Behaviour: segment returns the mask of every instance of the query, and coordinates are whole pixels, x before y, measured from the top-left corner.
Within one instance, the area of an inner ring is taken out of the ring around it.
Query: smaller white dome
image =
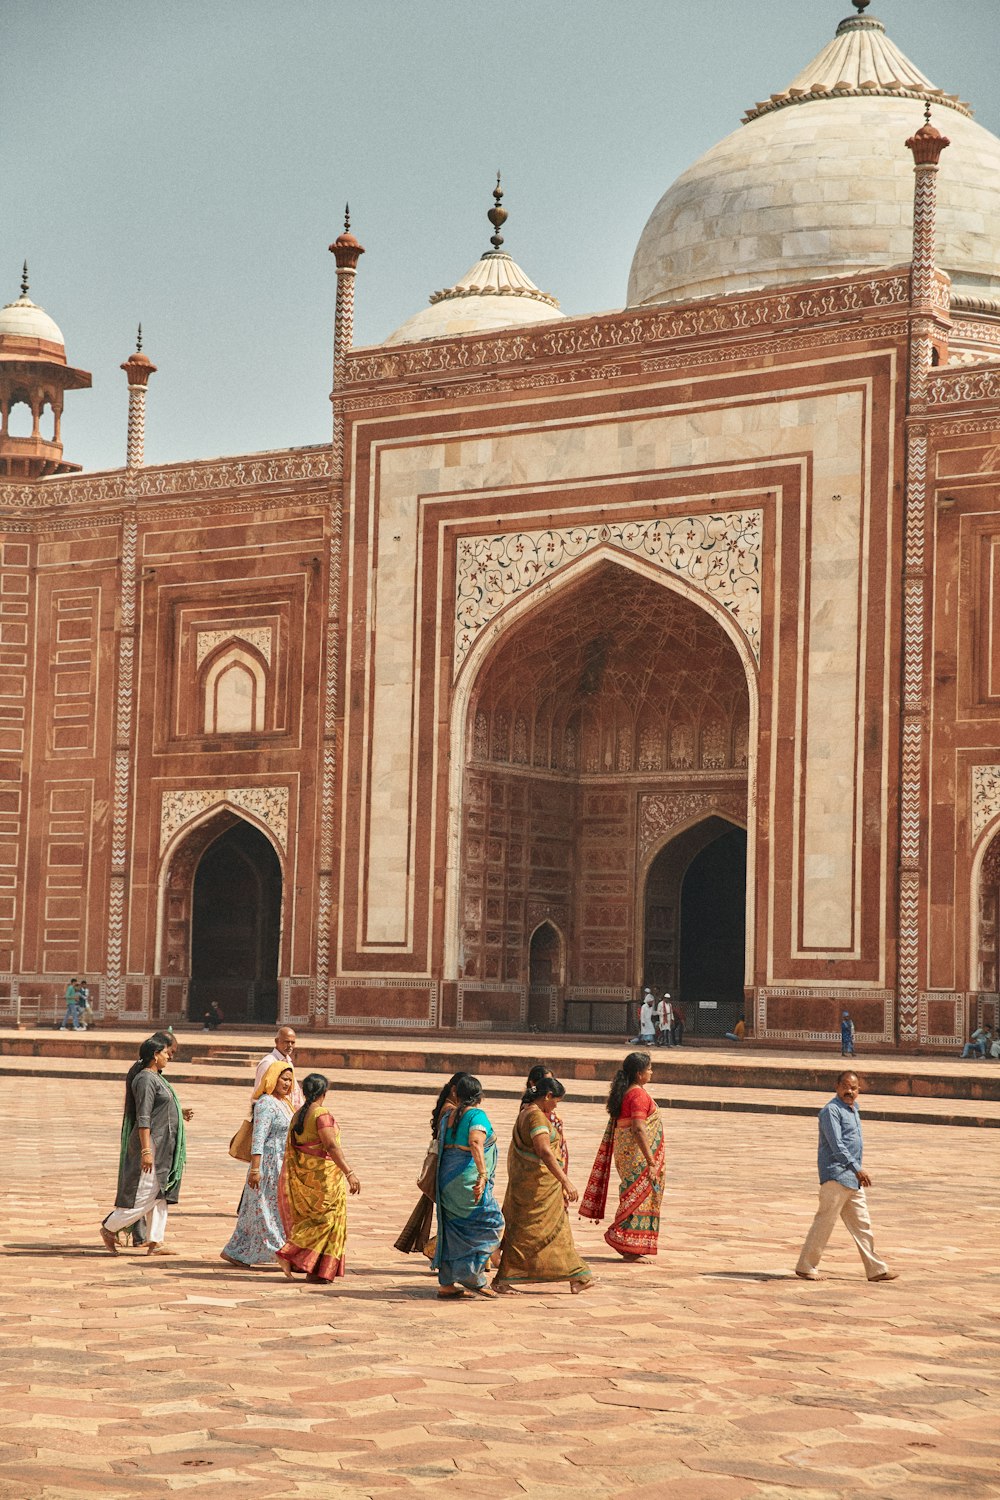
[[[45,311],[30,300],[25,293],[16,300],[0,309],[0,336],[9,335],[21,338],[44,341],[64,347],[63,335],[54,321]]]
[[[486,332],[508,327],[531,325],[564,318],[556,299],[538,288],[505,251],[494,249],[486,252],[456,285],[433,294],[429,306],[411,317],[384,342],[389,345]]]

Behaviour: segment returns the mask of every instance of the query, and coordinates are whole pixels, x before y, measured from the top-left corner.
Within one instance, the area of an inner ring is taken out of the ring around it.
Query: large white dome
[[[7,335],[27,339],[37,340],[64,346],[63,335],[53,319],[27,297],[25,292],[18,299],[0,309],[0,336]]]
[[[1000,298],[1000,140],[969,118],[967,107],[940,92],[885,38],[883,25],[873,18],[853,18],[842,23],[837,37],[783,94],[775,95],[748,113],[748,122],[709,151],[674,183],[657,204],[640,238],[631,269],[627,302],[634,305],[698,298],[845,275],[910,262],[912,245],[913,160],[904,143],[923,122],[923,100],[936,105],[934,123],[953,143],[943,156],[938,181],[938,263],[951,274],[956,297]]]

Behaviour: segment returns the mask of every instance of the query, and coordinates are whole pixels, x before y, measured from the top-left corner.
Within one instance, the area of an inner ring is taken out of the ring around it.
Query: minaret
[[[150,376],[157,368],[142,351],[142,327],[140,322],[137,333],[136,351],[120,367],[127,375],[128,385],[127,469],[132,470],[140,468],[144,465],[144,430],[146,390]]]
[[[950,299],[948,278],[936,266],[936,182],[940,158],[950,141],[930,123],[930,104],[926,104],[924,125],[905,143],[914,156],[915,177],[909,354],[909,396],[907,421],[904,553],[899,876],[898,880],[898,1042],[905,1046],[916,1046],[921,1039],[920,986],[924,941],[921,917],[921,883],[926,844],[922,832],[927,760],[926,629],[927,574],[926,559],[928,438],[923,416],[928,375],[947,344]]]
[[[333,432],[333,471],[336,476],[343,474],[343,420],[337,406],[337,398],[342,387],[347,355],[353,343],[354,289],[357,265],[364,248],[350,232],[349,205],[345,205],[344,230],[329,247],[336,260],[337,284],[334,333],[333,388],[334,415]]]

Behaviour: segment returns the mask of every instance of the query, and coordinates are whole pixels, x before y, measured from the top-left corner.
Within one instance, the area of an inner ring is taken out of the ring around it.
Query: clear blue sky
[[[0,303],[16,297],[22,258],[29,258],[32,295],[63,328],[70,361],[94,372],[94,390],[69,395],[64,423],[65,455],[89,469],[119,466],[124,461],[126,392],[121,370],[142,319],[146,351],[159,367],[148,396],[147,463],[323,442],[328,438],[334,266],[326,247],[339,231],[345,198],[366,253],[359,271],[356,342],[377,342],[466,270],[488,244],[490,191],[498,165],[506,186],[506,248],[571,316],[623,305],[632,252],[649,212],[673,178],[737,125],[746,106],[786,86],[852,9],[844,0],[396,0],[11,0],[4,13],[0,132],[4,159],[0,249]],[[994,0],[876,0],[873,8],[899,46],[941,87],[971,100],[981,124],[1000,134],[1000,8]]]

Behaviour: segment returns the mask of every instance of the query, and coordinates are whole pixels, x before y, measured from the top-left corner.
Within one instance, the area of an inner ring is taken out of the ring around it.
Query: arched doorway
[[[705,1035],[721,1035],[730,1030],[744,1008],[746,855],[747,841],[745,830],[731,827],[708,842],[690,863],[682,881],[680,908],[679,993],[693,1031]]]
[[[682,830],[662,846],[648,868],[644,898],[643,978],[658,994],[666,990],[684,1005],[689,1032],[716,1035],[729,1029],[742,1008],[745,965],[746,866],[747,832],[721,816],[711,815]]]
[[[562,980],[563,946],[559,933],[551,922],[545,921],[533,932],[529,946],[529,986],[528,1023],[531,1028],[539,1030],[552,1030],[554,1010]]]
[[[643,896],[649,851],[663,829],[698,808],[731,810],[744,819],[755,719],[748,659],[705,604],[618,560],[600,559],[526,610],[489,648],[464,696],[464,753],[456,796],[454,932],[459,980],[486,1025],[515,1026],[525,994],[531,1008],[533,935],[543,915],[562,933],[562,997],[569,1029],[622,1032],[627,1026],[643,961]]]
[[[228,1023],[272,1023],[278,1015],[278,970],[281,918],[282,880],[280,864],[270,841],[248,822],[238,819],[206,847],[195,870],[191,911],[191,957],[188,1016],[199,1022],[213,1000],[218,1003]]]

